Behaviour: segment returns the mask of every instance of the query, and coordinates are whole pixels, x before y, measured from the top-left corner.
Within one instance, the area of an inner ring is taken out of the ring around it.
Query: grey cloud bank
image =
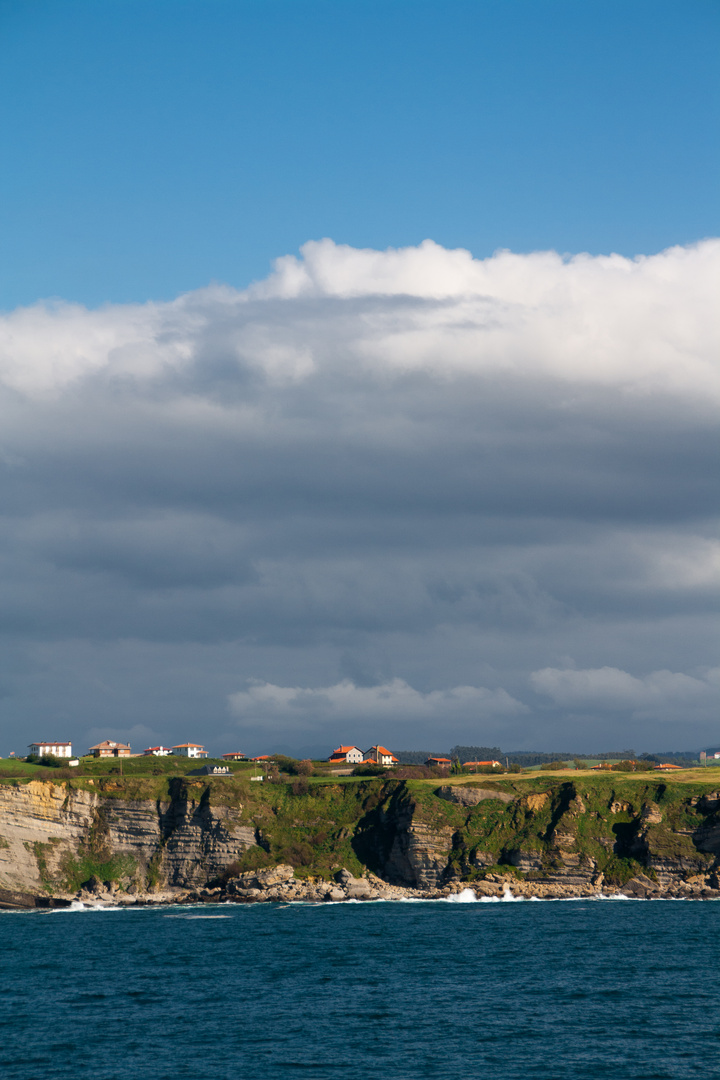
[[[302,750],[347,741],[442,747],[456,742],[521,747],[699,746],[717,739],[718,457],[720,240],[640,258],[499,254],[483,261],[432,244],[391,252],[359,251],[321,240],[280,261],[268,279],[240,292],[217,285],[166,304],[115,306],[91,311],[56,301],[0,315],[0,461],[4,494],[0,534],[3,754],[39,737],[120,737],[149,742],[196,738],[213,750]]]

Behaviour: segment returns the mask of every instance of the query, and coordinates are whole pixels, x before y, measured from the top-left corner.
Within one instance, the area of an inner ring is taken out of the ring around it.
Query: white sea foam
[[[162,917],[169,918],[192,920],[223,919],[230,919],[234,917],[232,915],[218,914],[207,914],[203,915],[187,914],[166,914]]]

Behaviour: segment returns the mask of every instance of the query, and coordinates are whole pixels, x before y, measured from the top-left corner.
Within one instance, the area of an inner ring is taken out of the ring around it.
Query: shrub
[[[351,775],[356,776],[363,776],[372,777],[385,775],[386,771],[384,767],[380,765],[372,764],[364,765],[359,765],[354,768]]]
[[[291,785],[291,789],[293,796],[302,796],[307,794],[309,790],[309,785],[305,776],[295,780]]]
[[[296,841],[288,844],[280,849],[277,853],[277,861],[280,863],[285,863],[295,867],[309,866],[313,863],[314,853],[312,847],[307,843],[300,841]]]
[[[548,762],[540,765],[540,770],[545,771],[553,771],[565,769],[567,768],[565,762],[560,760]]]

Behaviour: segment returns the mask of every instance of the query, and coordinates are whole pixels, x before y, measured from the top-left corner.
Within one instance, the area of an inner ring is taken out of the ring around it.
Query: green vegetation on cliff
[[[415,887],[495,877],[502,873],[541,883],[602,881],[617,887],[642,872],[649,881],[714,873],[720,845],[720,769],[679,776],[582,772],[445,780],[298,777],[283,782],[251,782],[251,769],[243,768],[228,777],[173,775],[164,770],[150,775],[88,774],[34,783],[19,777],[5,781],[31,809],[33,800],[51,803],[55,821],[68,826],[63,841],[56,841],[50,824],[45,842],[25,843],[45,888],[75,892],[91,878],[140,889],[221,881],[242,872],[283,864],[293,865],[297,876],[328,879],[344,866],[357,876],[366,869],[391,882]],[[0,846],[7,866],[8,833],[0,823]],[[10,808],[14,798],[8,790],[5,803]]]

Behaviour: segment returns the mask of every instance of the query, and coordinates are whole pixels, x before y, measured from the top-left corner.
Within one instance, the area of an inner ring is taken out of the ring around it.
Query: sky
[[[457,743],[514,749],[655,750],[720,746],[718,463],[720,224],[718,116],[720,8],[704,0],[633,2],[274,0],[0,2],[0,477],[0,755],[40,739],[72,739],[79,751],[106,736],[145,746],[197,740],[210,750],[328,755],[338,743],[443,750]]]

